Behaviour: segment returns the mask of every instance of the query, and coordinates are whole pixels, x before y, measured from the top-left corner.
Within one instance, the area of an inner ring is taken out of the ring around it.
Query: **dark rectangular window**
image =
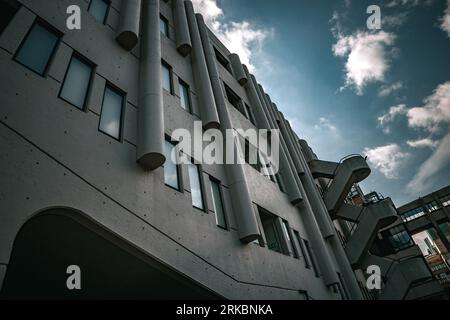
[[[176,148],[177,147],[170,142],[166,140],[165,143],[165,153],[166,161],[164,165],[164,174],[165,184],[168,186],[177,190],[180,190],[179,167],[176,162],[172,161],[172,155],[174,151],[175,153]]]
[[[168,21],[164,16],[160,15],[160,30],[162,34],[168,38],[170,38],[169,35],[169,25]]]
[[[245,144],[244,157],[245,162],[254,168],[255,170],[260,171],[259,157],[257,148],[250,144],[249,140],[245,140]]]
[[[68,67],[66,73],[60,93],[60,97],[71,104],[82,110],[85,108],[86,101],[92,76],[93,70],[93,66],[84,59],[80,57],[75,53],[72,57]]]
[[[294,231],[294,236],[299,248],[300,248],[302,257],[303,257],[305,264],[305,268],[310,269],[312,264],[311,260],[308,253],[303,240],[300,236],[299,232],[295,230]]]
[[[217,61],[227,70],[231,73],[232,73],[232,71],[231,66],[229,61],[220,51],[215,48],[214,49]]]
[[[14,58],[15,60],[37,73],[43,76],[47,70],[51,59],[55,52],[61,34],[52,28],[39,21],[34,24],[19,48]]]
[[[120,141],[121,132],[123,110],[124,98],[123,94],[119,92],[111,86],[107,84],[105,88],[102,107],[100,119],[99,130],[104,133]]]
[[[253,125],[256,125],[256,122],[252,111],[250,107],[250,106],[245,103],[244,102],[245,108],[245,109],[247,117]]]
[[[1,34],[11,21],[17,12],[20,6],[20,4],[15,0],[1,0],[0,3],[0,34]]]
[[[179,80],[180,95],[181,107],[184,109],[189,112],[191,112],[191,106],[190,93],[190,89],[188,85],[183,81],[180,78]]]
[[[408,232],[403,225],[398,225],[400,226],[389,229],[389,235],[388,239],[394,250],[398,251],[401,250],[408,248],[414,245],[414,243]]]
[[[264,233],[268,249],[281,253],[283,253],[281,242],[282,235],[280,234],[278,229],[276,225],[276,221],[277,217],[264,210],[261,208],[259,208],[259,212]]]
[[[304,239],[303,240],[304,246],[306,250],[306,253],[310,262],[310,263],[312,266],[316,277],[318,277],[320,276],[318,267],[314,253],[308,241]]]
[[[212,178],[210,178],[211,190],[214,210],[216,218],[216,222],[219,227],[221,227],[225,229],[227,228],[227,224],[225,214],[222,197],[221,188],[220,182],[217,181]]]
[[[172,69],[170,65],[163,61],[162,64],[162,85],[163,89],[164,89],[170,93],[173,94],[172,74]]]
[[[188,164],[188,168],[190,183],[191,194],[192,200],[192,205],[196,208],[202,210],[204,210],[204,203],[202,186],[201,181],[201,173],[200,168],[198,165],[191,163],[192,164]]]
[[[245,113],[243,113],[242,106],[242,100],[228,85],[224,84],[225,88],[225,90],[228,102],[232,105],[240,112],[245,116]]]
[[[89,3],[88,11],[95,19],[104,24],[106,21],[109,9],[110,3],[110,1],[106,0],[91,0],[90,5]]]

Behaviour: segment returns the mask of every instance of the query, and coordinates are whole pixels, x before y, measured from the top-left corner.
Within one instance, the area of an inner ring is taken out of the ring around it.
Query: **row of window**
[[[297,259],[303,258],[305,263],[305,267],[309,269],[312,268],[318,278],[320,274],[316,258],[312,249],[308,241],[300,236],[299,232],[290,228],[289,223],[285,220],[280,220],[278,217],[259,207],[258,209],[262,227],[266,242],[265,244],[269,250],[275,251],[283,254],[292,256]],[[300,252],[296,251],[299,247]],[[282,244],[286,242],[286,246]],[[283,243],[283,237],[285,241]]]
[[[46,74],[51,60],[54,55],[63,33],[37,18],[14,56],[15,60],[26,67],[42,76]],[[59,94],[60,98],[81,110],[85,110],[90,89],[96,65],[74,51],[67,68]],[[122,121],[124,112],[125,94],[111,84],[107,82],[104,89],[99,125],[100,131],[120,141],[122,129]],[[192,206],[205,211],[204,194],[201,181],[201,172],[199,166],[192,163],[188,167],[192,200]],[[308,268],[312,267],[318,276],[318,270],[311,249],[307,240],[301,239],[297,231],[293,231],[294,239],[289,236],[287,221],[282,227],[289,244],[288,251],[295,252],[293,242],[297,241]],[[210,181],[213,204],[217,226],[227,229],[227,221],[224,209],[220,183],[211,177]],[[275,251],[283,252],[278,232],[271,224],[272,219],[263,213],[262,217],[268,248]],[[167,161],[164,166],[164,174],[165,184],[180,191],[180,168],[171,161]],[[95,0],[90,2],[89,11],[102,22],[108,11],[109,1]],[[162,61],[162,88],[173,94],[173,81],[172,68],[166,63]],[[183,80],[179,79],[181,108],[191,112],[190,88]],[[264,174],[276,182],[274,177],[280,178],[276,175],[272,174],[262,155],[258,151],[258,159],[257,170],[263,169]],[[166,158],[169,159],[175,146],[166,140]],[[230,100],[236,102],[236,95],[227,91]],[[253,119],[250,109],[245,103],[248,118]],[[249,164],[249,148],[246,148],[246,160]],[[299,258],[300,253],[295,253],[296,257]]]
[[[190,185],[192,204],[197,209],[205,211],[204,190],[203,191],[202,176],[200,166],[190,162],[187,167],[188,171]],[[165,155],[168,160],[164,165],[164,179],[167,186],[179,191],[182,189],[180,175],[181,177],[181,170],[180,166],[171,161],[173,152],[175,152],[176,146],[167,140],[165,141]],[[210,182],[213,208],[216,216],[216,222],[219,227],[226,229],[228,228],[223,202],[223,200],[220,182],[212,177],[210,177]]]
[[[403,250],[412,246],[414,246],[414,242],[413,240],[406,229],[405,229],[404,225],[399,225],[399,226],[389,229],[389,231],[390,235],[389,235],[388,239],[394,250],[398,251]]]

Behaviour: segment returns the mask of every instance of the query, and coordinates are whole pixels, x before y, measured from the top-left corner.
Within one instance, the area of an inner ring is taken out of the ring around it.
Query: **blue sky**
[[[196,10],[204,14],[207,23],[232,52],[238,53],[265,88],[279,108],[292,123],[297,133],[307,141],[321,159],[336,161],[349,154],[359,153],[367,156],[374,173],[361,184],[365,192],[374,190],[391,197],[398,206],[450,183],[450,1],[438,0],[337,1],[333,0],[308,1],[290,0],[193,0]],[[377,5],[381,8],[382,30],[368,30],[366,23],[369,16],[366,12],[368,5]]]

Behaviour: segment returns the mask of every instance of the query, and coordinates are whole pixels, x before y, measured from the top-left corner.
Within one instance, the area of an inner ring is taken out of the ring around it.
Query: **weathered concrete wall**
[[[306,290],[313,299],[332,299],[339,298],[310,270],[305,268],[303,260],[277,253],[253,243],[244,245],[239,240],[227,178],[223,166],[202,166],[207,211],[201,211],[192,207],[187,168],[182,165],[183,189],[180,193],[164,185],[163,168],[147,173],[135,161],[137,132],[139,44],[130,52],[123,49],[115,40],[120,14],[120,1],[113,0],[106,25],[101,24],[87,13],[88,1],[76,0],[60,0],[56,2],[23,0],[24,5],[0,37],[0,68],[4,76],[0,78],[0,176],[0,280],[9,261],[14,239],[21,226],[32,216],[46,208],[65,207],[79,210],[107,229],[132,243],[140,249],[223,296],[234,299],[298,299],[302,297],[297,290]],[[174,94],[163,91],[165,132],[169,136],[176,128],[185,128],[192,132],[194,120],[199,120],[200,102],[198,98],[198,85],[194,80],[190,55],[183,57],[177,50],[171,2],[160,1],[161,13],[168,19],[170,38],[161,37],[161,56],[173,69]],[[43,78],[15,62],[12,58],[37,15],[64,33],[47,75]],[[308,239],[302,216],[275,184],[246,164],[245,173],[254,207],[258,205],[286,220],[304,238]],[[78,52],[97,65],[85,112],[77,109],[57,97],[73,50]],[[123,124],[123,134],[119,142],[98,131],[98,126],[104,87],[108,81],[127,93]],[[216,227],[209,185],[209,175],[222,181],[225,209],[229,224],[229,231]],[[65,27],[65,10],[69,4],[78,4],[82,8],[83,20],[82,31],[68,31]],[[190,86],[193,114],[189,114],[180,107],[178,76]],[[219,65],[219,76],[250,106],[250,100],[243,88],[231,74]],[[233,126],[247,128],[253,125],[233,107],[228,105]]]

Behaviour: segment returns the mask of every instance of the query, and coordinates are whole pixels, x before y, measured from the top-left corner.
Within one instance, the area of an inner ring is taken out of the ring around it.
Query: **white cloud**
[[[334,124],[333,125],[329,119],[322,117],[319,120],[319,124],[318,124],[313,127],[317,130],[321,130],[324,129],[332,132],[333,133],[337,133],[337,128]]]
[[[450,0],[448,0],[447,3],[447,7],[441,20],[441,29],[446,32],[449,37],[450,37]]]
[[[411,192],[415,193],[419,193],[428,188],[430,183],[429,179],[444,168],[448,168],[448,165],[450,161],[450,134],[447,134],[442,140],[438,147],[431,157],[423,163],[420,167],[418,173],[414,177],[409,183],[407,187]]]
[[[402,152],[398,145],[393,143],[383,146],[378,147],[373,149],[365,148],[363,152],[364,155],[367,156],[369,164],[380,171],[386,178],[391,179],[396,179],[398,176],[398,170],[401,164],[402,160],[409,156],[409,154]]]
[[[437,132],[442,124],[450,123],[450,81],[442,84],[437,87],[431,96],[427,97],[424,101],[425,105],[421,107],[417,107],[410,109],[407,113],[408,123],[411,128],[422,128],[432,132]]]
[[[254,55],[260,51],[262,45],[267,38],[273,34],[273,31],[259,28],[246,21],[236,22],[225,22],[223,10],[219,7],[216,0],[192,0],[195,10],[195,11],[202,14],[207,25],[232,53],[238,54],[243,64],[247,65],[250,71],[254,71],[254,66],[252,62]]]
[[[401,80],[390,85],[385,85],[381,86],[380,90],[378,94],[379,96],[384,97],[389,96],[390,94],[403,88],[403,82],[402,84]]]
[[[434,140],[430,138],[421,138],[423,139],[412,140],[408,140],[407,143],[410,147],[415,148],[422,148],[427,147],[434,148],[438,146],[439,145],[439,141]]]
[[[379,117],[378,118],[379,126],[383,128],[383,132],[388,135],[391,131],[389,124],[393,122],[398,115],[406,114],[407,113],[407,109],[405,104],[401,104],[399,105],[390,107],[389,112]]]
[[[420,0],[393,0],[387,4],[386,3],[386,7],[390,7],[403,6],[409,6],[411,7],[416,6],[420,4]]]
[[[346,86],[355,86],[358,95],[362,95],[364,87],[371,82],[384,81],[385,75],[389,68],[390,57],[387,48],[392,46],[396,37],[393,33],[389,33],[384,31],[379,31],[376,33],[363,32],[359,31],[351,35],[347,36],[339,34],[337,38],[337,42],[333,47],[333,52],[335,56],[342,57],[347,59],[345,67],[346,73]]]

